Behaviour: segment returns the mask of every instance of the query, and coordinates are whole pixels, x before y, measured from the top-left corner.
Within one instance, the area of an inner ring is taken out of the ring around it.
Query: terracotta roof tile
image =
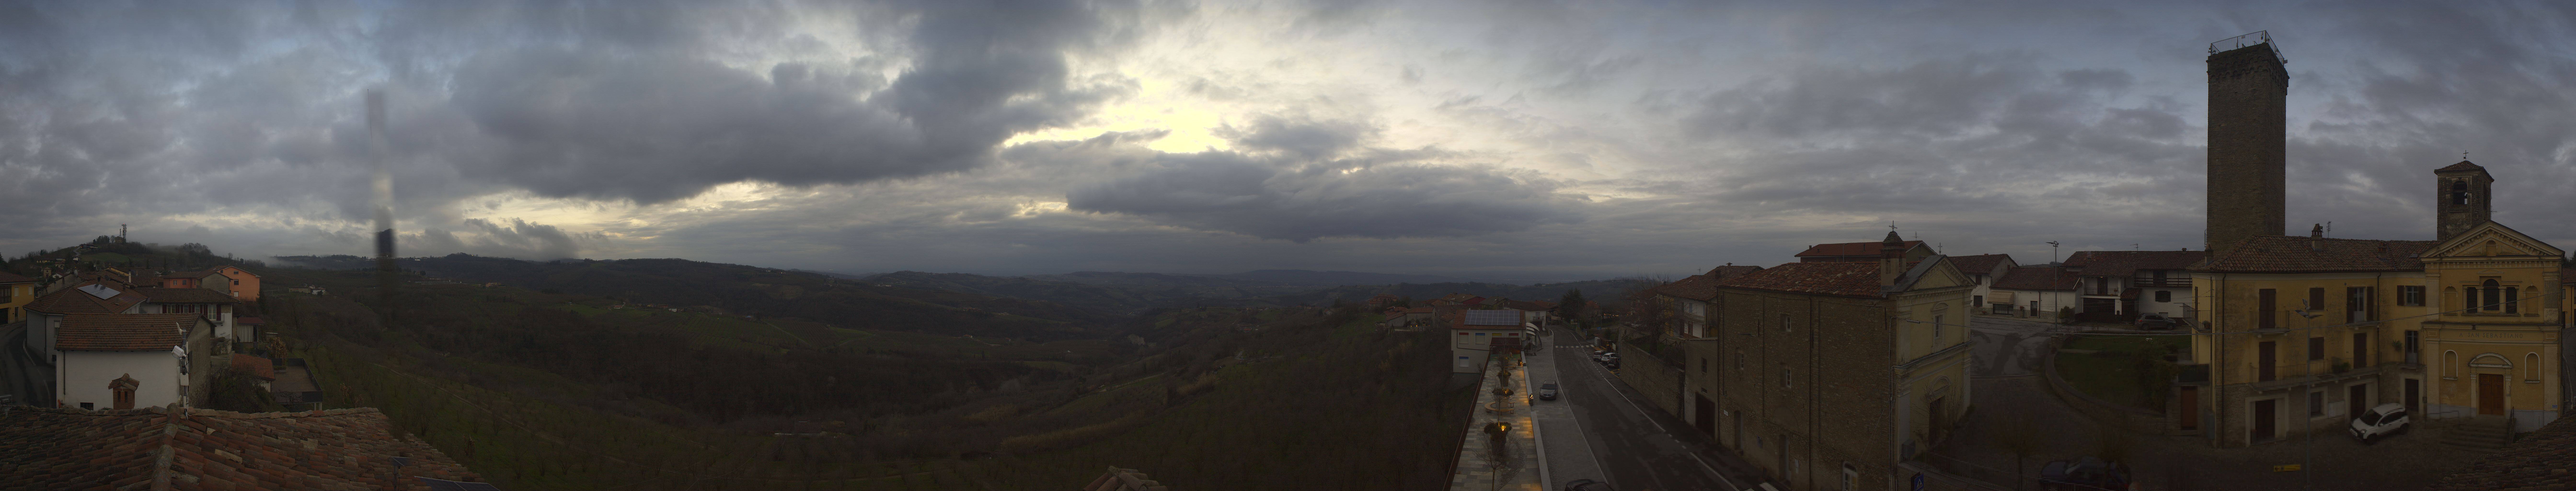
[[[190,313],[171,314],[70,314],[65,316],[57,332],[56,349],[94,351],[134,351],[165,350],[184,343],[186,335],[182,330],[197,328],[203,321],[202,314]]]
[[[1879,264],[1875,262],[1803,262],[1784,264],[1717,281],[1717,287],[1876,298],[1881,298],[1879,280]]]
[[[1682,279],[1654,287],[1653,290],[1662,295],[1705,301],[1715,298],[1718,280],[1711,278],[1707,275],[1694,275]]]
[[[31,310],[48,314],[109,313],[120,313],[144,301],[144,297],[119,284],[92,281],[40,296],[25,307]],[[86,286],[90,284],[99,284],[118,291],[117,295],[105,299],[101,299],[80,290],[80,286]]]
[[[144,296],[148,301],[158,303],[238,303],[239,299],[224,292],[200,288],[139,288],[134,291]]]
[[[2192,269],[2196,271],[2235,272],[2364,272],[2421,271],[2423,267],[2419,255],[2437,245],[2439,241],[2375,240],[2281,236],[2255,236],[2244,239],[2227,251]]]
[[[1985,254],[1983,255],[1961,256],[1952,256],[1948,259],[1962,272],[1968,274],[1987,274],[1993,271],[1996,266],[2010,259],[2009,254]]]
[[[2502,490],[2555,490],[2576,487],[2576,477],[2568,470],[2576,467],[2576,418],[2560,418],[2555,421],[2476,461],[2467,468],[2447,475],[2429,489],[2435,491]]]
[[[235,369],[244,371],[248,375],[267,380],[275,380],[273,363],[269,359],[247,354],[235,353],[230,356],[231,366]]]
[[[201,278],[206,276],[219,274],[217,271],[209,270],[203,271],[196,271],[174,272],[161,275],[164,278]]]
[[[31,278],[6,272],[0,272],[0,284],[29,283],[37,280]]]
[[[18,407],[0,415],[0,472],[10,476],[10,489],[106,489],[126,487],[183,490],[242,489],[376,489],[427,490],[415,477],[478,482],[480,477],[418,438],[396,434],[387,418],[372,408],[249,414],[201,409],[88,410]],[[167,467],[152,464],[164,452],[172,459]],[[397,467],[391,457],[408,457],[409,464]]]
[[[2076,290],[2078,282],[2075,272],[2045,266],[2028,266],[2014,268],[1995,281],[1991,288],[2019,290]],[[2053,285],[2050,279],[2053,273],[2057,277]]]
[[[1843,243],[1831,244],[1817,244],[1802,252],[1798,253],[1794,257],[1839,256],[1879,256],[1884,243],[1880,241]],[[1922,241],[1903,241],[1903,247],[1908,250],[1921,246]]]
[[[2466,160],[2437,169],[2433,172],[2469,171],[2470,170],[2485,170],[2481,167]]]
[[[1720,280],[1754,272],[1765,269],[1759,266],[1741,265],[1728,264],[1713,268],[1706,274],[1712,278]]]
[[[2185,269],[2208,257],[2207,251],[2078,251],[2068,257],[2064,265],[2070,268],[2080,268],[2079,276],[2108,276],[2119,277],[2134,276],[2137,270],[2178,270]]]

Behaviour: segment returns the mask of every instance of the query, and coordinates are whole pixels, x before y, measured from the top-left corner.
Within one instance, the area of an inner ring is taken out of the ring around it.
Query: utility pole
[[[2058,258],[2060,241],[2048,241],[2047,244],[2052,246],[2052,269],[2050,281],[2050,292],[2047,296],[2049,312],[2053,315],[2058,309],[2054,302],[2059,298],[2054,289],[2062,275],[2063,266]],[[2064,318],[2057,321],[2063,322]]]

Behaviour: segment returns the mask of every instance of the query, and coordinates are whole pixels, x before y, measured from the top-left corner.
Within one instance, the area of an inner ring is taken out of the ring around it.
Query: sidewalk
[[[1544,456],[1546,476],[1552,486],[1581,479],[1611,482],[1592,449],[1590,437],[1577,420],[1572,405],[1561,399],[1553,401],[1535,401],[1531,409],[1533,418],[1542,437],[1540,450]],[[1557,357],[1551,350],[1523,355],[1527,360],[1525,371],[1530,378],[1528,384],[1563,383],[1557,368]],[[1558,334],[1551,329],[1541,342],[1550,350],[1556,349]]]
[[[1542,491],[1537,436],[1526,402],[1530,386],[1521,368],[1503,366],[1504,362],[1498,359],[1489,363],[1477,392],[1478,398],[1469,426],[1461,430],[1468,433],[1457,459],[1456,469],[1451,478],[1450,491]],[[1482,431],[1486,425],[1499,421],[1511,426],[1502,440],[1507,450],[1499,463],[1490,449],[1496,443]],[[1493,391],[1501,382],[1498,376],[1510,372],[1513,395],[1497,396]],[[1489,407],[1509,408],[1508,412],[1492,411]]]

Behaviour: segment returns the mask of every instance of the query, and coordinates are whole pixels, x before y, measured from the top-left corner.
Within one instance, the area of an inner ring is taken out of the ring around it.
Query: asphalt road
[[[1563,394],[1558,402],[1570,407],[1580,427],[1580,434],[1553,431],[1551,426],[1542,426],[1550,448],[1560,445],[1557,439],[1586,438],[1600,473],[1619,491],[1741,490],[1756,484],[1759,471],[1723,451],[1678,418],[1654,407],[1605,369],[1588,359],[1590,348],[1570,346],[1587,342],[1568,332],[1554,330],[1546,343]],[[1578,476],[1552,475],[1551,491]],[[1560,467],[1558,453],[1549,454],[1551,473]],[[1546,414],[1547,401],[1541,401],[1540,414]],[[1533,379],[1533,384],[1551,381]]]
[[[51,368],[28,356],[25,346],[24,322],[0,325],[0,371],[0,389],[0,394],[12,394],[11,405],[34,404],[44,392],[41,382],[52,378]]]

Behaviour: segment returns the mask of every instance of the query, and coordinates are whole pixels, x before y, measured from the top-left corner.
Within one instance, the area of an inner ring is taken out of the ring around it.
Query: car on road
[[[2402,403],[2388,403],[2376,406],[2351,420],[2348,427],[2350,434],[2366,444],[2394,435],[2407,432],[2410,428],[2410,418]]]
[[[1616,352],[1601,352],[1593,355],[1592,357],[1594,361],[1605,361],[1618,358]]]
[[[2179,328],[2179,322],[2162,314],[2148,313],[2140,315],[2138,319],[2132,323],[2134,328],[2141,329],[2148,329],[2169,330]]]
[[[1554,383],[1545,383],[1540,386],[1537,392],[1537,398],[1544,400],[1556,400],[1558,397],[1558,385]]]
[[[2104,461],[2088,456],[2073,461],[2065,460],[2052,461],[2043,467],[2039,481],[2041,489],[2051,491],[2093,491],[2097,490],[2130,491],[2132,487],[2128,469],[2117,463]]]
[[[1561,491],[1615,491],[1609,484],[1594,480],[1588,479],[1580,479],[1567,482],[1561,489]]]
[[[1603,362],[1604,367],[1613,370],[1617,370],[1620,366],[1620,360],[1613,358]]]

